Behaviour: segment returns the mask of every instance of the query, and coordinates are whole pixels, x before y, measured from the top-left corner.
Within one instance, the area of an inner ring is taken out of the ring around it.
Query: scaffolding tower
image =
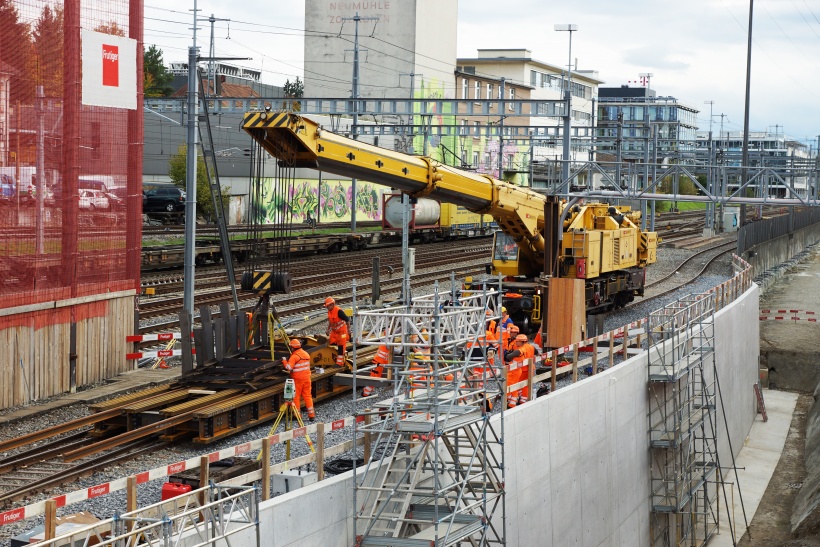
[[[356,427],[372,439],[373,455],[355,475],[354,505],[355,509],[354,532],[357,546],[505,545],[503,403],[504,376],[500,358],[484,343],[487,321],[500,318],[493,310],[501,310],[498,291],[466,292],[460,290],[440,291],[437,283],[432,295],[412,298],[412,302],[371,311],[357,311],[353,319],[356,344],[385,346],[393,352],[392,364],[387,365],[391,398],[375,406]],[[501,415],[491,420],[492,408]],[[354,384],[354,398],[359,395]]]
[[[652,500],[650,526],[652,546],[702,546],[716,532],[718,520],[718,484],[717,425],[715,387],[714,314],[715,306],[714,293],[689,295],[653,313],[648,317],[649,430]]]

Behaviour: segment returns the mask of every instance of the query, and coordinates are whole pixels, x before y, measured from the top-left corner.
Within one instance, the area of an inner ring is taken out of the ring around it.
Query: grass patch
[[[675,202],[669,201],[659,201],[656,205],[656,212],[667,212],[671,211],[673,204],[676,204],[678,212],[679,211],[705,210],[707,205],[705,202],[697,202],[679,201]]]

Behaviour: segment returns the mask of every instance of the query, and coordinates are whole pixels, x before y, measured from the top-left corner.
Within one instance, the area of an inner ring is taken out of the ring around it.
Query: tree
[[[169,85],[174,76],[169,73],[164,65],[163,58],[163,51],[155,45],[151,45],[144,53],[144,93],[146,97],[165,97],[170,96],[174,89]]]
[[[40,17],[35,23],[33,33],[33,44],[38,64],[38,74],[37,83],[44,86],[44,94],[48,97],[60,97],[63,93],[63,52],[64,44],[63,21],[63,9],[58,5],[53,11],[47,4],[43,9]]]
[[[212,223],[215,219],[215,212],[204,159],[197,154],[197,179],[196,183],[197,193],[197,212],[207,220]],[[187,145],[180,145],[177,154],[172,155],[169,161],[169,176],[174,184],[183,189],[186,189],[187,167]],[[230,197],[229,188],[223,188],[220,198],[223,205],[223,210],[227,212]]]
[[[19,20],[18,13],[13,0],[0,0],[0,53],[0,61],[9,67],[14,71],[11,79],[10,92],[10,102],[20,101],[24,104],[32,104],[35,94],[36,74],[34,54],[31,41],[31,30],[28,24]]]
[[[284,83],[284,89],[285,97],[290,98],[302,98],[304,91],[304,84],[297,75],[295,82],[291,83],[289,79]]]
[[[94,30],[97,32],[124,37],[126,36],[125,30],[120,27],[117,22],[112,20],[107,23],[99,24]]]

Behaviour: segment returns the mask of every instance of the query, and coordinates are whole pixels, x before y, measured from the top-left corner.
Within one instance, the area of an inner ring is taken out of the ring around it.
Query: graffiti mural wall
[[[256,207],[262,223],[276,223],[291,219],[293,223],[301,223],[309,218],[316,219],[320,223],[346,222],[351,220],[352,202],[352,183],[348,180],[335,180],[297,179],[289,190],[287,198],[273,194],[274,178],[265,178],[263,182],[263,203]],[[381,221],[382,195],[390,189],[364,181],[357,181],[357,221]]]

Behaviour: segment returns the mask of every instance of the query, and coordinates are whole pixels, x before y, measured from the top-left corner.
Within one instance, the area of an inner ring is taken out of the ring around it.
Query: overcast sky
[[[568,58],[568,33],[552,30],[555,23],[571,23],[579,26],[572,39],[572,55],[581,70],[596,70],[606,86],[619,86],[639,79],[639,73],[652,73],[651,86],[660,95],[676,97],[679,101],[700,110],[698,118],[701,130],[709,130],[709,100],[713,101],[713,132],[718,132],[723,112],[724,131],[742,131],[743,124],[749,0],[587,0],[580,2],[544,0],[459,0],[458,57],[475,57],[478,48],[527,48],[534,58],[555,65],[566,65]],[[756,0],[753,35],[750,126],[752,131],[776,131],[815,145],[820,131],[820,0]],[[213,0],[197,2],[202,17],[231,18],[229,35],[227,22],[215,22],[216,55],[254,57],[243,64],[262,69],[264,82],[278,85],[303,74],[304,0],[273,2],[250,0],[229,4]],[[165,51],[165,62],[186,60],[192,17],[184,7],[167,8],[169,4],[146,0],[145,44],[155,44]],[[201,21],[198,42],[207,56],[211,24]]]

